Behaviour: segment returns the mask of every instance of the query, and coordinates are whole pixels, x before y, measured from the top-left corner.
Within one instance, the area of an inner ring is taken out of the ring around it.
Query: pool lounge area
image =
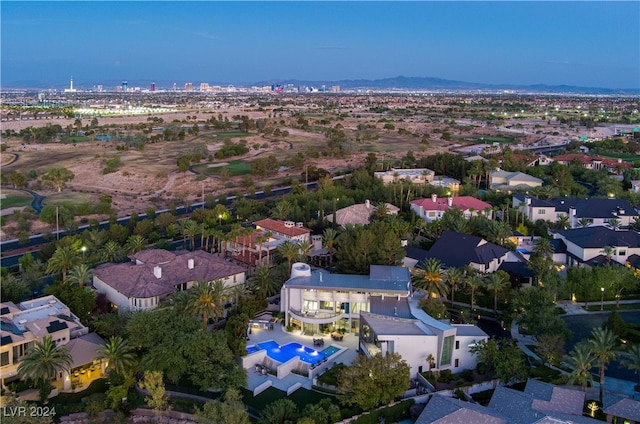
[[[252,345],[247,346],[247,350],[248,354],[256,353],[261,350],[265,350],[267,356],[271,359],[280,363],[287,362],[296,356],[303,362],[307,363],[313,366],[326,360],[334,354],[340,351],[340,348],[336,346],[330,346],[321,350],[318,350],[308,347],[296,342],[291,342],[282,346],[275,341],[271,340]]]

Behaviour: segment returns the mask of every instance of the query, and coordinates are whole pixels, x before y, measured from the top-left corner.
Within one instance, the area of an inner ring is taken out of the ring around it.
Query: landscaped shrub
[[[341,363],[335,365],[318,377],[318,382],[323,384],[335,386],[337,385],[337,379],[339,374],[346,366]]]
[[[409,399],[392,406],[373,411],[369,414],[365,414],[351,422],[357,424],[379,424],[380,422],[395,423],[403,420],[409,418],[409,411],[415,400]],[[383,416],[384,421],[380,420]]]
[[[470,382],[474,380],[474,375],[473,370],[467,369],[466,369],[459,373],[459,376],[467,382]]]

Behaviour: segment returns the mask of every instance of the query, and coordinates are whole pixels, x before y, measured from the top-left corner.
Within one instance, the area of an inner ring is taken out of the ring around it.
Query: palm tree
[[[581,228],[585,228],[588,227],[591,223],[589,219],[587,218],[581,218],[578,220],[578,224]]]
[[[279,284],[277,280],[273,276],[268,266],[260,266],[256,271],[253,276],[249,278],[248,282],[253,289],[261,293],[263,298],[265,298],[269,295],[276,293],[279,288]]]
[[[195,286],[191,288],[191,300],[186,310],[193,315],[202,316],[205,329],[207,325],[209,318],[214,317],[216,320],[223,315],[224,309],[223,310],[224,293],[216,283],[212,285],[207,280],[200,280]]]
[[[278,245],[277,251],[280,256],[287,259],[288,264],[289,274],[291,269],[292,263],[296,256],[298,256],[300,249],[298,243],[293,243],[287,240],[279,246]]]
[[[117,242],[110,240],[100,249],[99,253],[101,260],[109,262],[116,262],[120,260],[125,256],[122,248]]]
[[[69,273],[69,282],[72,284],[78,284],[79,287],[84,287],[84,284],[90,282],[92,277],[92,274],[89,268],[86,264],[81,264],[74,267]]]
[[[549,239],[545,237],[542,237],[535,241],[534,252],[542,256],[547,257],[551,257],[554,252],[554,248]]]
[[[68,348],[64,345],[57,346],[50,336],[46,336],[40,341],[36,341],[34,345],[24,357],[19,364],[17,369],[18,375],[21,379],[27,379],[31,380],[42,387],[50,380],[55,377],[59,371],[70,371],[71,366],[73,361]]]
[[[302,257],[303,262],[307,262],[307,258],[309,253],[313,250],[313,246],[310,241],[305,240],[303,241],[298,243],[300,254]]]
[[[504,290],[509,284],[509,276],[506,272],[502,271],[498,271],[491,274],[486,278],[485,283],[487,289],[494,291],[494,311],[497,315],[497,304],[498,292]]]
[[[556,228],[561,230],[565,230],[569,228],[570,228],[570,220],[568,216],[569,215],[562,215],[560,216],[559,216],[556,222]]]
[[[337,231],[332,228],[326,228],[323,233],[323,243],[324,247],[328,250],[329,254],[329,266],[331,267],[332,265],[333,253],[336,242],[338,235]]]
[[[572,370],[568,375],[568,384],[572,384],[577,383],[582,385],[583,390],[586,394],[587,385],[593,383],[592,375],[590,371],[593,365],[595,359],[592,354],[591,349],[588,343],[583,342],[575,345],[569,355],[565,357],[565,361]]]
[[[81,263],[81,258],[72,246],[59,246],[47,263],[46,274],[56,274],[60,272],[62,273],[63,282],[66,278],[67,270]]]
[[[602,328],[598,327],[593,329],[589,342],[592,353],[599,366],[600,380],[600,402],[603,403],[603,395],[606,365],[611,360],[615,359],[616,355],[616,351],[617,337],[612,331],[607,328]]]
[[[239,299],[249,294],[246,284],[238,284],[232,287],[231,287],[229,291],[229,295],[234,297],[235,301],[234,305],[238,306],[239,300]]]
[[[475,293],[477,289],[481,288],[484,284],[483,280],[477,273],[473,272],[468,275],[465,280],[465,284],[468,286],[471,291],[471,311],[475,310]]]
[[[418,263],[413,275],[411,277],[412,283],[414,287],[427,293],[429,299],[431,299],[432,293],[440,297],[447,296],[449,288],[443,279],[443,273],[441,261],[433,258],[429,258]]]
[[[128,254],[134,254],[141,251],[145,248],[147,244],[147,240],[141,235],[131,235],[127,240],[125,245],[125,249]]]
[[[271,231],[268,231],[264,233],[265,242],[268,244],[273,235]],[[266,259],[267,264],[270,264],[270,247],[271,246],[267,245],[267,261]]]
[[[609,221],[609,224],[614,231],[616,231],[621,228],[621,223],[620,219],[614,218]]]
[[[195,236],[201,232],[200,227],[197,222],[191,219],[186,219],[180,222],[181,231],[183,236],[183,241],[186,245],[186,238],[190,239],[191,250],[195,250]]]
[[[621,364],[631,371],[638,375],[639,381],[638,381],[640,386],[640,344],[635,344],[628,349],[624,354],[624,358],[621,362]]]
[[[451,296],[451,303],[453,306],[456,286],[457,284],[461,283],[464,277],[464,271],[460,268],[448,268],[444,273],[444,277],[445,281],[449,284],[450,288]]]
[[[606,265],[610,265],[611,257],[615,252],[615,249],[611,246],[605,246],[601,251],[600,253],[603,253],[605,256]]]
[[[172,306],[176,311],[181,312],[186,312],[190,304],[191,300],[191,293],[187,290],[182,290],[171,294],[167,299],[168,305]]]
[[[124,376],[129,369],[132,369],[136,362],[136,356],[134,352],[134,348],[128,342],[120,336],[112,336],[105,344],[103,348],[97,350],[98,358],[105,359],[107,360],[107,368],[113,370],[119,375]]]

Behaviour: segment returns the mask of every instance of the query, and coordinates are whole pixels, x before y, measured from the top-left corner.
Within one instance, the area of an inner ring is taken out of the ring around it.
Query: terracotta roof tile
[[[303,227],[298,227],[294,225],[290,226],[285,225],[285,221],[274,220],[269,218],[261,220],[254,222],[257,229],[262,229],[283,234],[290,237],[300,236],[311,233],[311,230]]]

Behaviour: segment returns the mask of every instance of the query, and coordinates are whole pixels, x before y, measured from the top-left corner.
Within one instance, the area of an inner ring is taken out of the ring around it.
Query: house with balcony
[[[374,172],[374,177],[382,180],[385,185],[395,182],[403,181],[415,184],[429,184],[434,180],[435,172],[432,170],[424,168],[414,169],[396,169],[394,168],[387,171],[379,172]]]
[[[566,245],[565,262],[566,266],[599,266],[608,263],[615,263],[626,266],[627,261],[632,261],[640,252],[640,234],[634,231],[618,231],[602,226],[557,230],[553,235],[554,239],[559,239]]]
[[[484,216],[491,219],[493,215],[493,210],[491,204],[480,200],[470,196],[448,197],[445,198],[439,197],[435,194],[432,194],[431,198],[417,199],[410,202],[411,210],[416,213],[419,217],[428,222],[440,219],[447,210],[455,207],[461,210],[465,218],[468,219],[473,216]]]
[[[72,357],[71,369],[58,375],[54,380],[54,386],[59,389],[66,390],[71,388],[82,374],[85,383],[103,375],[104,367],[100,359],[97,359],[97,350],[103,346],[104,342],[96,333],[89,333],[89,329],[81,323],[80,319],[71,312],[68,307],[53,295],[50,295],[22,302],[16,305],[12,302],[1,302],[0,307],[0,333],[1,337],[0,358],[0,374],[2,378],[2,388],[8,382],[18,379],[17,372],[20,362],[33,346],[48,336],[58,345],[66,345]]]
[[[281,292],[281,310],[285,315],[285,324],[300,328],[304,334],[311,334],[341,331],[358,335],[360,350],[366,355],[398,353],[407,361],[413,374],[427,370],[430,365],[424,360],[430,353],[436,359],[432,366],[441,369],[450,369],[454,372],[476,367],[475,359],[470,352],[470,345],[479,340],[485,340],[489,337],[477,327],[469,325],[454,325],[438,321],[421,310],[418,305],[418,295],[413,296],[409,270],[403,267],[371,265],[369,275],[332,274],[319,270],[312,270],[308,264],[297,263],[292,266],[291,278],[283,285]]]
[[[225,260],[217,256],[200,250],[192,251],[171,252],[161,249],[149,249],[130,256],[131,261],[126,263],[109,263],[100,265],[93,270],[93,286],[100,293],[104,293],[111,304],[120,311],[132,311],[152,309],[168,296],[177,291],[187,290],[202,280],[208,281],[222,280],[227,288],[245,283],[245,268]]]
[[[311,230],[304,227],[302,222],[285,221],[269,219],[264,219],[254,222],[255,230],[249,234],[243,234],[230,240],[226,244],[226,256],[238,263],[249,267],[249,269],[264,265],[270,265],[274,256],[276,250],[284,241],[289,241],[293,243],[308,242],[312,242],[310,234]]]

